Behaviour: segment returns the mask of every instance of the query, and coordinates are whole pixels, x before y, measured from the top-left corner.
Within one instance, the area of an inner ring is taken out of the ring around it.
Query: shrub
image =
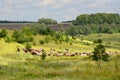
[[[6,42],[10,43],[11,41],[10,37],[8,35],[5,39],[5,43]]]
[[[26,43],[25,48],[27,49],[29,49],[33,46],[29,43]]]
[[[36,46],[36,42],[33,42],[33,46]]]
[[[43,51],[41,57],[41,58],[43,61],[46,57],[47,56],[45,51]]]
[[[45,41],[43,40],[38,41],[40,42],[40,44],[44,45],[45,43]]]
[[[113,34],[115,32],[111,29],[109,29],[107,33],[109,34]]]
[[[5,38],[7,35],[7,31],[4,29],[2,29],[1,33],[0,31],[0,36],[1,38]]]
[[[70,41],[70,40],[69,36],[66,36],[65,41],[67,43],[71,42]]]
[[[50,36],[48,36],[44,38],[45,43],[49,43],[51,39]]]
[[[21,31],[23,32],[16,30],[15,30],[12,35],[12,37],[14,40],[15,41],[19,43],[32,42],[34,40],[33,35],[29,34],[31,35],[25,34],[25,32]]]
[[[107,61],[109,56],[108,57],[108,53],[107,55],[105,51],[106,50],[104,46],[102,44],[98,44],[94,49],[92,58],[94,59],[92,60],[97,60],[95,61],[102,60]]]

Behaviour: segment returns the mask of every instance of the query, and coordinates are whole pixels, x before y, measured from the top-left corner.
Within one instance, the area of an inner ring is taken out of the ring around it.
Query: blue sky
[[[42,17],[48,18],[52,18],[58,21],[62,21],[71,20],[75,19],[78,15],[83,14],[100,13],[104,12],[109,13],[119,13],[120,15],[120,0],[0,0],[0,20],[23,20],[32,21],[36,21],[40,18],[44,18]]]

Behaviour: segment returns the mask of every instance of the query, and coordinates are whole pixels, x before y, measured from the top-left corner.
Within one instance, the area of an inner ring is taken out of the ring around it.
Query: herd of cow
[[[47,56],[54,56],[58,57],[63,56],[91,56],[94,54],[91,52],[69,52],[69,49],[65,48],[63,52],[58,52],[54,49],[52,48],[51,47],[50,52],[46,53]],[[29,48],[31,49],[23,48],[24,49],[17,48],[17,50],[19,53],[22,49],[25,53],[29,53],[33,55],[42,55],[43,51],[44,52],[46,51],[43,49],[35,49]],[[109,52],[106,53],[110,55],[117,53],[115,52],[113,52],[109,51]]]

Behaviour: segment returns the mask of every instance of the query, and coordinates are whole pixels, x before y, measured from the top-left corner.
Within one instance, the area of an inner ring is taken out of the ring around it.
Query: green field
[[[72,57],[64,57],[66,56],[60,57],[56,57],[50,56],[52,57],[47,57],[44,61],[43,59],[42,61],[40,56],[34,56],[28,53],[24,53],[23,51],[19,52],[16,52],[16,47],[19,46],[20,48],[24,48],[24,44],[19,44],[15,42],[7,43],[3,40],[5,39],[1,39],[0,42],[0,80],[120,80],[120,72],[115,70],[115,61],[116,55],[110,56],[109,61],[105,62],[102,62],[102,66],[100,70],[99,70],[97,66],[97,62],[93,61],[91,58],[87,57],[78,56]],[[93,43],[93,41],[99,38],[103,40],[104,45],[106,45],[107,51],[117,51],[119,54],[120,50],[120,34],[116,33],[114,34],[93,34],[86,36],[81,36],[75,40],[74,40],[72,45],[68,44],[63,42],[62,44],[55,44],[55,42],[51,41],[50,43],[42,45],[38,44],[40,39],[42,39],[46,36],[38,36],[40,35],[35,36],[35,41],[37,44],[38,45],[31,47],[34,48],[38,48],[36,49],[43,48],[48,52],[50,51],[50,48],[55,48],[57,53],[57,51],[62,51],[66,48],[67,48],[71,51],[69,52],[92,52],[95,46]],[[120,70],[120,56],[118,56],[118,67]],[[108,42],[110,42],[109,46],[108,43]],[[83,39],[82,41],[80,40]]]

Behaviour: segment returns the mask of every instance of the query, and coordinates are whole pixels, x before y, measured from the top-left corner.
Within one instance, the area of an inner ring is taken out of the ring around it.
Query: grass
[[[87,36],[83,36],[82,38],[87,40],[92,41],[99,39],[102,39],[105,46],[106,46],[107,50],[115,51],[119,51],[120,49],[120,45],[119,47],[120,43],[120,33],[115,33],[113,34],[91,34]]]
[[[19,53],[15,53],[18,55],[12,54],[14,55],[9,55],[10,56],[6,58],[9,59],[10,59],[8,63],[9,64],[1,64],[0,67],[0,76],[1,80],[35,80],[62,80],[60,79],[67,80],[119,80],[120,78],[120,72],[115,72],[114,65],[114,58],[111,58],[111,60],[107,62],[102,62],[102,68],[100,71],[97,67],[97,63],[94,61],[93,61],[87,57],[75,56],[77,57],[48,57],[44,60],[41,60],[39,56],[34,56],[27,54],[26,53],[24,57],[23,55],[25,54]],[[17,58],[19,59],[13,59],[13,56],[15,57],[19,57]],[[4,56],[1,57],[5,57],[5,54]],[[120,60],[120,57],[119,58]],[[22,58],[24,59],[21,59]],[[120,69],[120,66],[119,67]]]
[[[23,44],[19,44],[14,42],[8,43],[5,42],[4,39],[1,39],[0,42],[0,80],[62,80],[60,79],[65,80],[120,80],[120,71],[116,72],[115,67],[115,57],[117,56],[110,56],[110,60],[106,62],[102,62],[102,68],[99,70],[97,66],[97,62],[93,61],[91,58],[87,57],[78,56],[72,57],[48,57],[44,60],[41,60],[40,56],[35,56],[22,52],[24,51],[18,52],[16,52],[16,48],[18,45],[21,49],[22,48],[25,46]],[[91,42],[99,38],[103,40],[103,41],[106,46],[106,43],[110,42],[110,45],[107,45],[107,50],[116,51],[120,52],[119,50],[120,48],[119,44],[120,37],[118,33],[114,33],[116,34],[93,34],[86,36],[82,37],[83,39],[84,40],[78,39],[74,40],[72,45],[66,44],[68,43],[56,44],[52,41],[50,43],[42,45],[38,44],[35,46],[32,47],[35,48],[44,48],[48,53],[50,50],[50,48],[55,48],[57,52],[58,51],[62,51],[66,48],[67,48],[72,52],[89,52],[93,51],[95,45]],[[35,42],[38,43],[40,39],[44,39],[45,36],[37,36],[39,35],[35,36]],[[120,69],[120,55],[118,58],[118,69]]]

